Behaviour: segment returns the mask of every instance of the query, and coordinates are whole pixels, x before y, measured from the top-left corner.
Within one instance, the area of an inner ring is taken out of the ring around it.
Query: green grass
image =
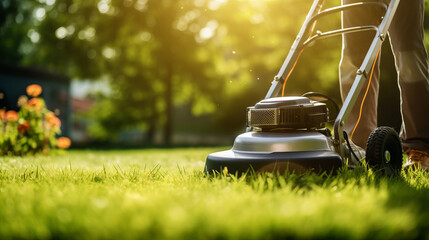
[[[429,239],[429,173],[423,171],[403,172],[400,178],[379,177],[370,171],[361,169],[350,171],[343,170],[335,176],[305,175],[288,174],[283,176],[265,175],[238,178],[230,175],[207,177],[202,173],[206,154],[221,149],[207,148],[191,149],[161,149],[106,151],[70,151],[61,156],[11,157],[0,157],[0,239],[206,239],[264,239],[297,238],[354,239],[370,238],[383,239]]]

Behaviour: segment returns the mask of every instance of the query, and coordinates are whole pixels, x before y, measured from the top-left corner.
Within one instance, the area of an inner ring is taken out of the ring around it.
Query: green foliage
[[[34,28],[33,12],[39,7],[43,5],[35,1],[17,1],[5,0],[0,3],[0,55],[2,56],[1,61],[4,62],[15,63],[24,60],[32,48],[33,42],[31,41],[31,37],[35,38],[40,37]]]
[[[0,157],[0,219],[5,219],[0,226],[0,239],[50,239],[54,238],[89,239],[289,239],[427,239],[429,226],[427,220],[429,216],[427,205],[429,198],[429,174],[423,171],[403,172],[401,178],[389,178],[379,177],[364,169],[340,171],[337,175],[303,175],[289,174],[278,176],[270,174],[242,177],[223,175],[207,178],[202,172],[205,156],[216,149],[202,149],[157,149],[114,151],[68,151],[66,156]]]
[[[41,39],[38,47],[44,53],[37,56],[38,60],[47,63],[47,65],[76,77],[85,78],[99,78],[104,77],[109,80],[113,93],[95,104],[94,116],[97,120],[91,131],[99,137],[112,136],[116,133],[112,129],[120,130],[132,126],[140,125],[150,132],[162,125],[165,133],[165,141],[169,141],[171,133],[173,100],[181,91],[183,85],[191,86],[190,92],[211,95],[220,89],[215,80],[210,85],[206,82],[212,80],[219,74],[208,75],[204,71],[213,67],[212,58],[203,58],[199,56],[215,54],[214,49],[196,41],[195,35],[209,20],[202,15],[203,6],[197,7],[188,1],[83,1],[76,0],[65,2],[58,1],[52,6],[47,8],[46,17],[37,29],[46,37]],[[183,27],[183,24],[195,26],[193,31]],[[200,18],[189,16],[199,11]],[[51,46],[55,46],[61,51],[51,51]],[[185,101],[191,101],[191,94]],[[54,59],[64,59],[59,62]],[[106,109],[100,113],[99,109]],[[52,29],[56,30],[54,35]]]
[[[36,85],[31,85],[26,89],[30,96],[33,95],[34,97],[28,100],[27,96],[21,96],[18,102],[20,109],[18,113],[11,110],[6,112],[4,109],[0,109],[0,155],[23,155],[41,153],[48,154],[50,149],[57,147],[57,140],[56,136],[61,133],[60,128],[61,121],[52,112],[47,109],[43,98],[37,96],[42,92],[40,86]],[[28,90],[35,86],[41,91],[37,94],[33,94]],[[63,137],[60,141],[58,146],[63,148],[68,146],[61,143],[64,138]]]

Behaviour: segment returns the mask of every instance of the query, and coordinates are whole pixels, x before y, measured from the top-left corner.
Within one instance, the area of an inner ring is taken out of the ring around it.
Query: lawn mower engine
[[[247,126],[253,128],[259,128],[263,131],[267,131],[291,129],[312,129],[323,128],[328,119],[328,110],[325,103],[316,102],[304,97],[281,97],[277,98],[264,99],[254,106],[247,109]]]
[[[334,150],[330,131],[324,128],[329,119],[328,114],[328,109],[325,103],[313,101],[306,97],[277,97],[262,100],[254,106],[247,109],[247,132],[237,136],[231,150],[213,153],[208,156],[206,161],[205,172],[210,173],[227,169],[229,173],[243,173],[248,171],[263,172],[301,172],[314,171],[318,172],[336,169],[342,166],[342,159]]]

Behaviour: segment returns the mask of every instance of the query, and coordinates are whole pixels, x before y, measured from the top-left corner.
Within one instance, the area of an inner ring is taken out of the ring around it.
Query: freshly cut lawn
[[[202,172],[206,155],[221,148],[198,148],[194,149],[164,149],[97,151],[69,151],[62,156],[10,157],[0,157],[0,239],[199,239],[270,239],[291,238],[360,239],[364,238],[379,239],[429,239],[429,174],[423,171],[403,172],[400,178],[379,177],[370,171],[360,169],[352,171],[344,170],[333,176],[287,174],[283,176],[265,175],[238,178],[230,175],[207,177]]]

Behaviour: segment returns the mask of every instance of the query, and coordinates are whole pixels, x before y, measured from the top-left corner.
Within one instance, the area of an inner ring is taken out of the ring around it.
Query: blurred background
[[[245,108],[253,105],[264,97],[274,77],[280,68],[301,26],[312,1],[292,0],[19,0],[1,0],[0,9],[0,108],[15,109],[18,97],[25,93],[25,87],[32,83],[40,84],[49,109],[58,112],[61,120],[63,134],[72,138],[73,146],[128,146],[133,147],[163,145],[208,145],[231,144],[236,134],[245,130]],[[340,102],[338,78],[338,64],[340,59],[341,37],[320,41],[304,52],[286,88],[286,95],[299,95],[314,90],[328,95]],[[387,40],[383,48],[379,112],[379,124],[400,128],[401,120],[395,68]],[[340,27],[340,14],[325,19],[317,28],[324,31]],[[329,7],[341,1],[327,1]]]

